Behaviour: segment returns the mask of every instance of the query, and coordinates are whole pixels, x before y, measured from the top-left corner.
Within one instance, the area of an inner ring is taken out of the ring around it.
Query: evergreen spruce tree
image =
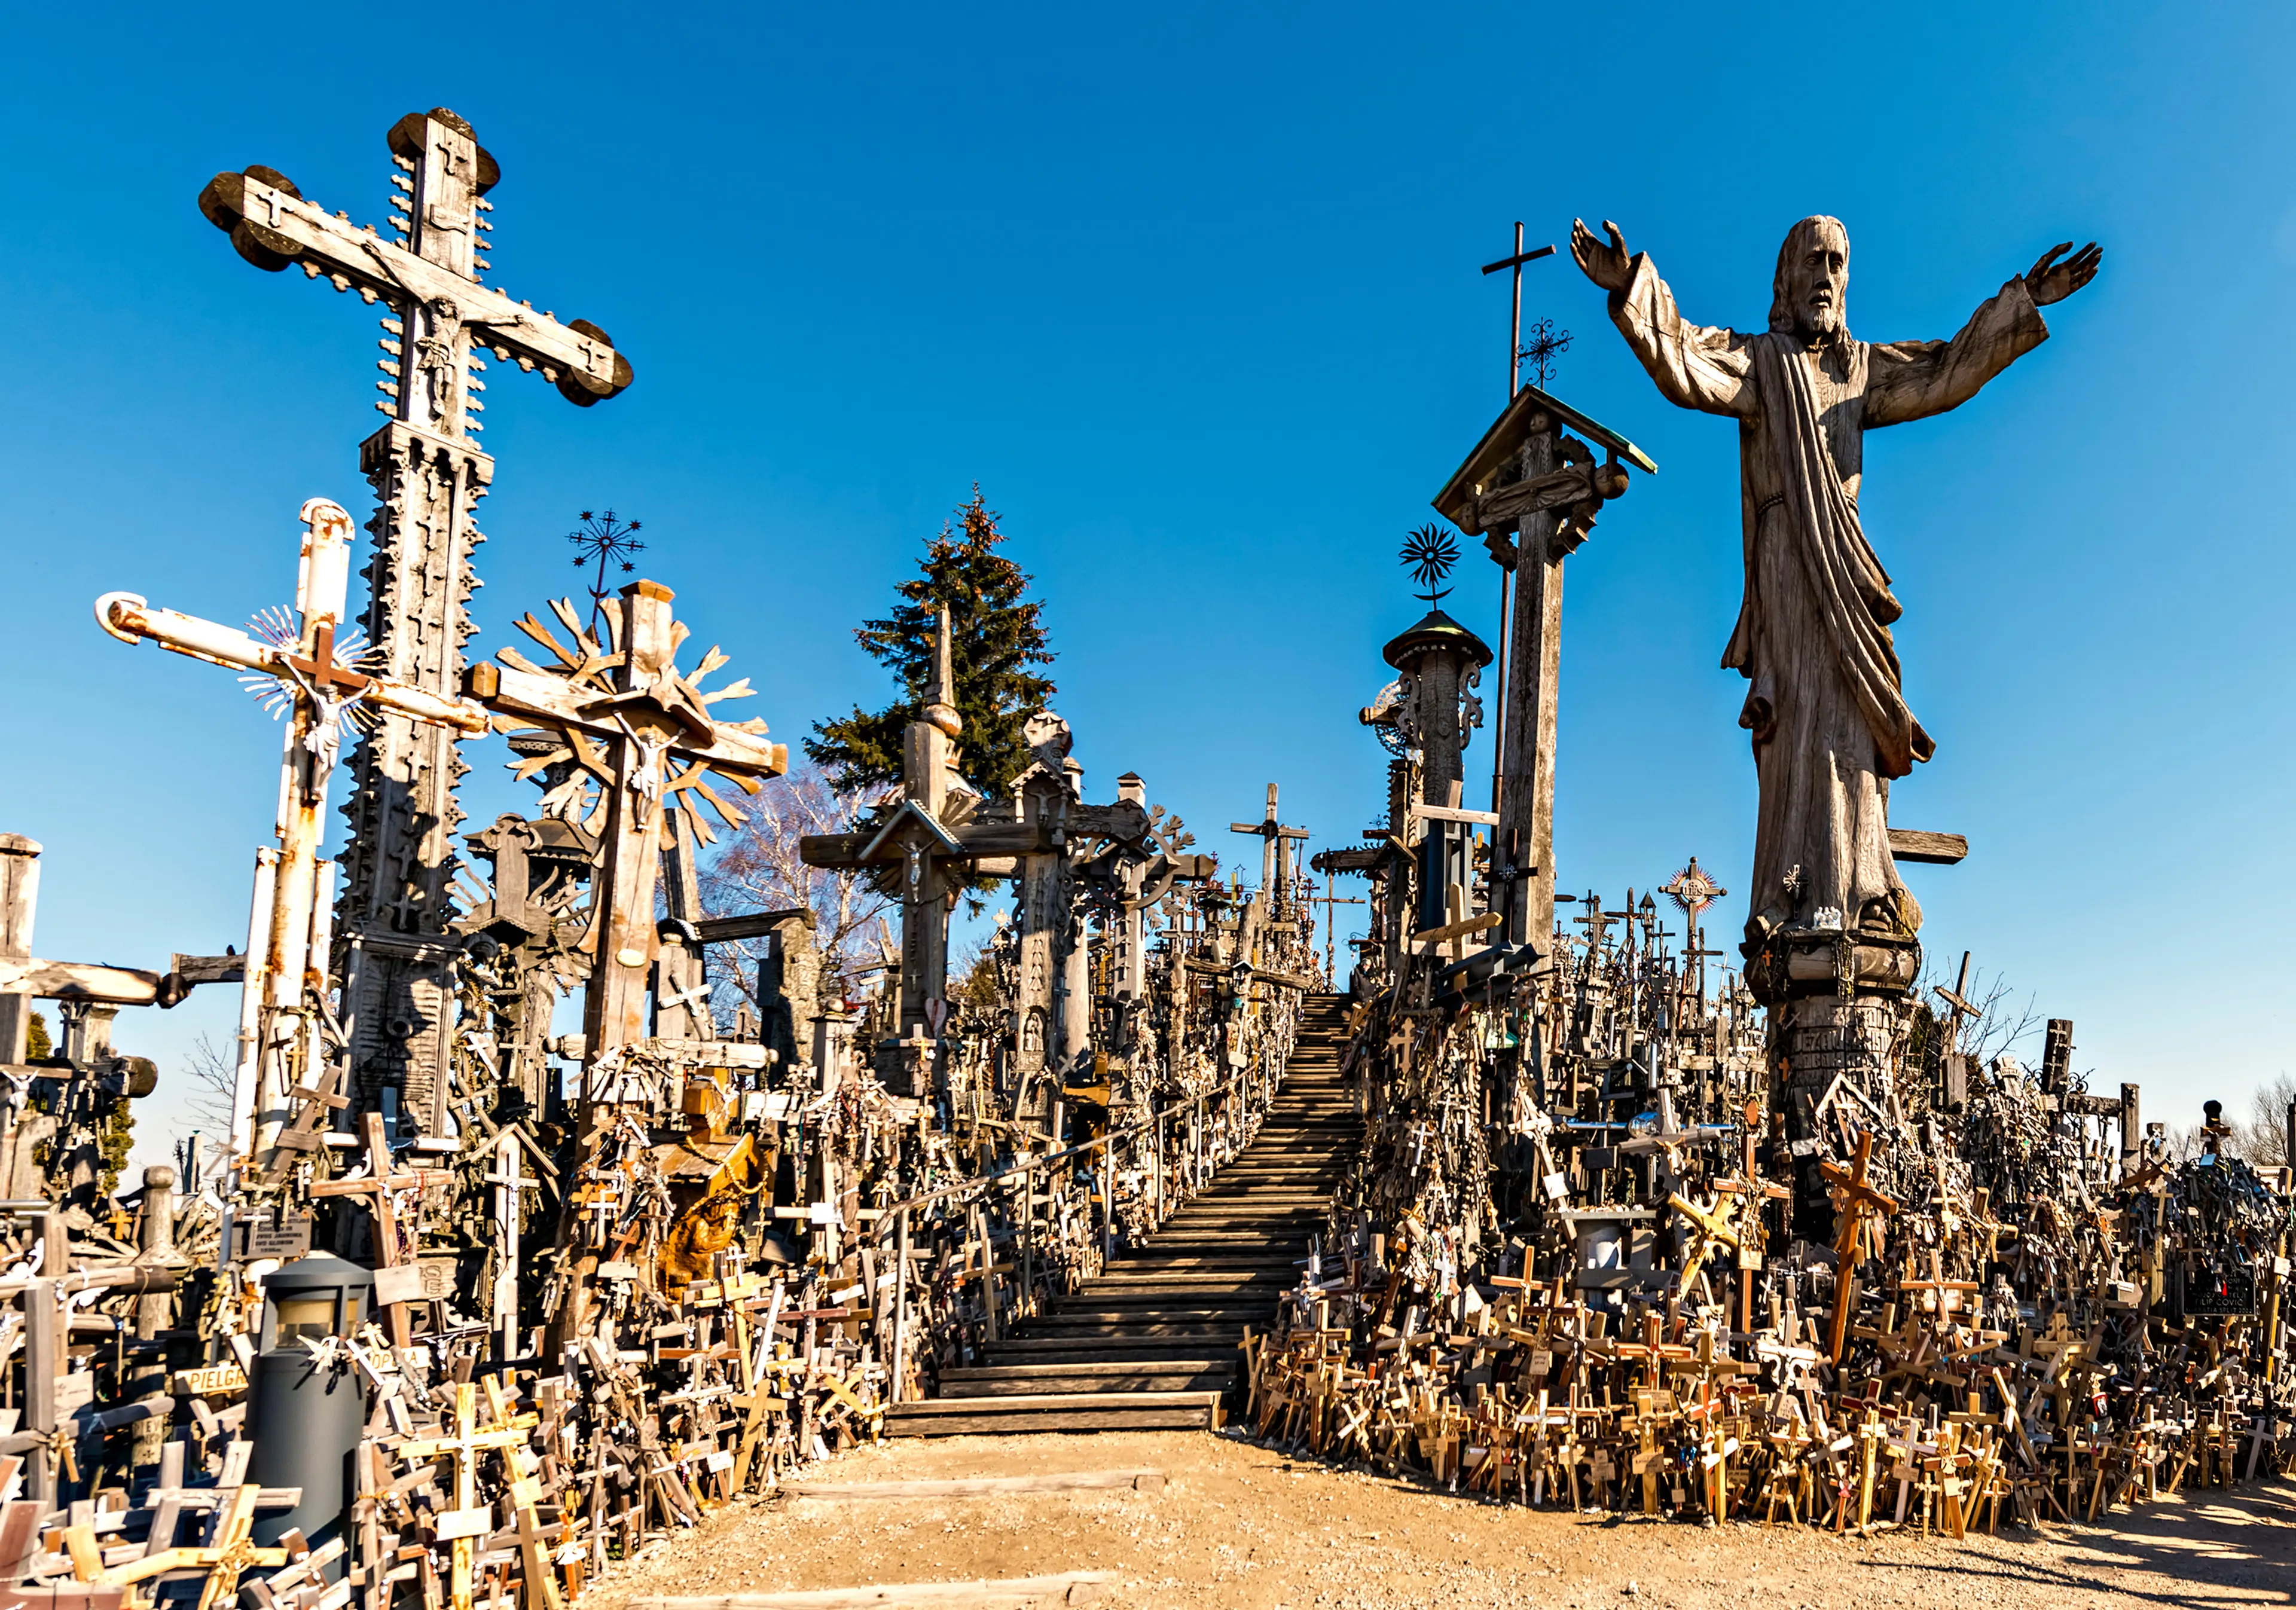
[[[862,648],[893,674],[903,693],[899,700],[873,714],[856,707],[849,716],[820,721],[803,748],[840,790],[851,792],[901,780],[905,729],[917,716],[933,666],[938,608],[946,603],[952,614],[953,702],[963,722],[957,768],[967,781],[991,798],[1004,791],[1030,760],[1021,729],[1056,689],[1054,682],[1030,670],[1054,661],[1040,619],[1041,601],[1029,596],[1030,576],[997,551],[1004,537],[977,485],[972,500],[958,511],[962,531],[948,524],[927,543],[916,578],[898,584],[898,601],[887,617],[866,621],[855,633]]]

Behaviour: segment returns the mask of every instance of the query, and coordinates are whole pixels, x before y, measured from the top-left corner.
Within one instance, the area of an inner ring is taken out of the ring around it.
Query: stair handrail
[[[878,1209],[881,1218],[924,1205],[942,1198],[969,1191],[985,1193],[1037,1168],[1103,1148],[1117,1140],[1128,1138],[1150,1128],[1159,1121],[1223,1094],[1251,1079],[1253,1070],[1241,1071],[1222,1084],[1208,1088],[1161,1109],[1152,1109],[1149,1116],[1120,1128],[1113,1128],[1088,1141],[1052,1153],[1027,1153],[1011,1166],[993,1173],[973,1176]]]
[[[879,1239],[888,1221],[894,1224],[895,1307],[888,1398],[896,1404],[906,1401],[907,1304],[911,1218],[914,1210],[951,1199],[984,1198],[1017,1182],[1029,1192],[1029,1178],[1036,1170],[1096,1151],[1106,1153],[1116,1141],[1134,1138],[1177,1115],[1193,1108],[1201,1116],[1210,1100],[1241,1089],[1249,1097],[1256,1082],[1262,1089],[1258,1104],[1263,1116],[1281,1087],[1294,1046],[1287,1046],[1281,1065],[1270,1068],[1258,1057],[1226,1080],[1157,1109],[1152,1099],[1149,1116],[1058,1152],[1023,1155],[1010,1167],[991,1174],[974,1176],[882,1207],[878,1212]],[[994,1283],[995,1252],[992,1240],[988,1249],[984,1287],[986,1329],[993,1342],[996,1328]],[[1113,1222],[1115,1208],[1113,1181],[1103,1182],[1103,1241]],[[1024,1195],[1021,1235],[1025,1250],[1029,1244],[1034,1214]],[[1174,1200],[1159,1218],[1159,1226],[1183,1205]]]

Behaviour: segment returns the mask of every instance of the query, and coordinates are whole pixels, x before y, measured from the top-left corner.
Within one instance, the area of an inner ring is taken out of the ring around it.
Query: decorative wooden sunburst
[[[612,751],[606,743],[576,727],[536,722],[508,723],[504,731],[542,731],[557,740],[554,746],[508,764],[521,782],[562,766],[562,778],[546,788],[540,803],[545,813],[578,824],[592,834],[603,832],[608,798],[616,780]],[[612,701],[620,692],[614,674],[626,663],[616,612],[604,611],[605,641],[592,633],[570,600],[552,601],[548,609],[572,641],[570,648],[531,613],[514,622],[515,627],[551,655],[554,664],[539,665],[514,648],[499,650],[497,659],[523,672],[561,679],[583,700]],[[729,781],[746,794],[756,795],[763,785],[750,776],[715,772],[709,762],[672,752],[664,758],[662,802],[679,803],[678,796],[697,796],[728,827],[739,828],[748,818],[710,787],[711,780]],[[702,691],[701,681],[729,661],[714,645],[689,674],[670,666],[663,692],[698,711],[724,699],[750,697],[756,692],[746,677],[713,691]],[[701,843],[716,843],[716,832],[687,799],[685,814]],[[734,732],[763,733],[768,723],[757,719],[722,726]],[[685,642],[688,629],[681,621],[672,626],[672,653]]]

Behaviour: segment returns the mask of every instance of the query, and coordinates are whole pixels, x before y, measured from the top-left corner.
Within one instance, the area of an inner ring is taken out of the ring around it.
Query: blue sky
[[[373,428],[374,312],[316,283],[250,269],[193,207],[210,174],[262,161],[357,221],[383,221],[389,124],[408,110],[453,106],[500,160],[495,282],[613,332],[638,377],[623,397],[584,412],[513,371],[491,377],[479,648],[574,579],[562,537],[579,509],[609,505],[646,522],[644,568],[756,683],[778,737],[887,691],[849,636],[977,480],[1047,601],[1061,697],[1095,796],[1132,768],[1211,843],[1275,781],[1323,845],[1350,838],[1380,808],[1382,754],[1353,717],[1388,674],[1376,650],[1415,611],[1393,551],[1504,399],[1505,283],[1476,274],[1524,218],[1533,241],[1563,241],[1573,214],[1616,218],[1700,321],[1759,328],[1783,230],[1815,210],[1849,226],[1851,327],[1870,340],[1942,336],[2054,241],[2103,242],[2101,279],[2050,316],[2056,335],[1959,413],[1870,438],[1863,511],[1907,612],[1898,631],[1910,699],[1939,751],[1896,796],[1899,823],[1967,833],[1965,864],[1910,872],[1938,956],[1964,950],[2077,1027],[2079,1061],[2177,1124],[2288,1065],[2275,877],[2290,781],[2287,393],[2276,376],[2296,265],[2291,12],[2268,7],[1636,8],[1631,23],[1589,8],[595,8],[436,11],[406,29],[339,7],[49,9],[12,17],[6,73],[16,196],[0,225],[0,516],[12,584],[0,824],[46,845],[38,952],[146,967],[241,938],[253,849],[268,837],[278,734],[222,673],[102,636],[87,607],[115,587],[226,621],[291,597],[295,509],[316,494],[365,509],[356,444]],[[1648,887],[1693,854],[1735,889],[1750,858],[1755,780],[1734,721],[1742,684],[1716,667],[1740,589],[1734,433],[1660,400],[1606,322],[1600,296],[1560,257],[1527,272],[1525,307],[1576,332],[1555,388],[1657,459],[1569,567],[1556,854],[1564,887]],[[193,1033],[227,1030],[232,992],[210,989],[172,1014],[127,1014],[118,1039],[169,1066]],[[1464,569],[1456,612],[1488,633],[1496,576],[1479,557]],[[518,804],[476,750],[472,814]]]

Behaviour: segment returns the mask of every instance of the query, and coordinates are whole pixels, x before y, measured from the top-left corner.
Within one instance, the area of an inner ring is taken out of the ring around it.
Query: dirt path
[[[1161,1491],[1092,1491],[974,1498],[852,1501],[785,1499],[731,1509],[595,1588],[593,1610],[617,1610],[633,1594],[718,1594],[1105,1570],[1121,1573],[1109,1606],[1233,1606],[1239,1610],[1419,1610],[1419,1606],[1962,1606],[2040,1610],[2102,1605],[2288,1605],[2296,1599],[2296,1485],[2280,1483],[2117,1512],[2112,1527],[2067,1527],[1959,1542],[1881,1537],[1861,1541],[1739,1524],[1719,1529],[1506,1508],[1297,1461],[1231,1436],[1181,1432],[898,1441],[840,1456],[808,1479],[844,1483],[1157,1467],[1169,1478]]]

